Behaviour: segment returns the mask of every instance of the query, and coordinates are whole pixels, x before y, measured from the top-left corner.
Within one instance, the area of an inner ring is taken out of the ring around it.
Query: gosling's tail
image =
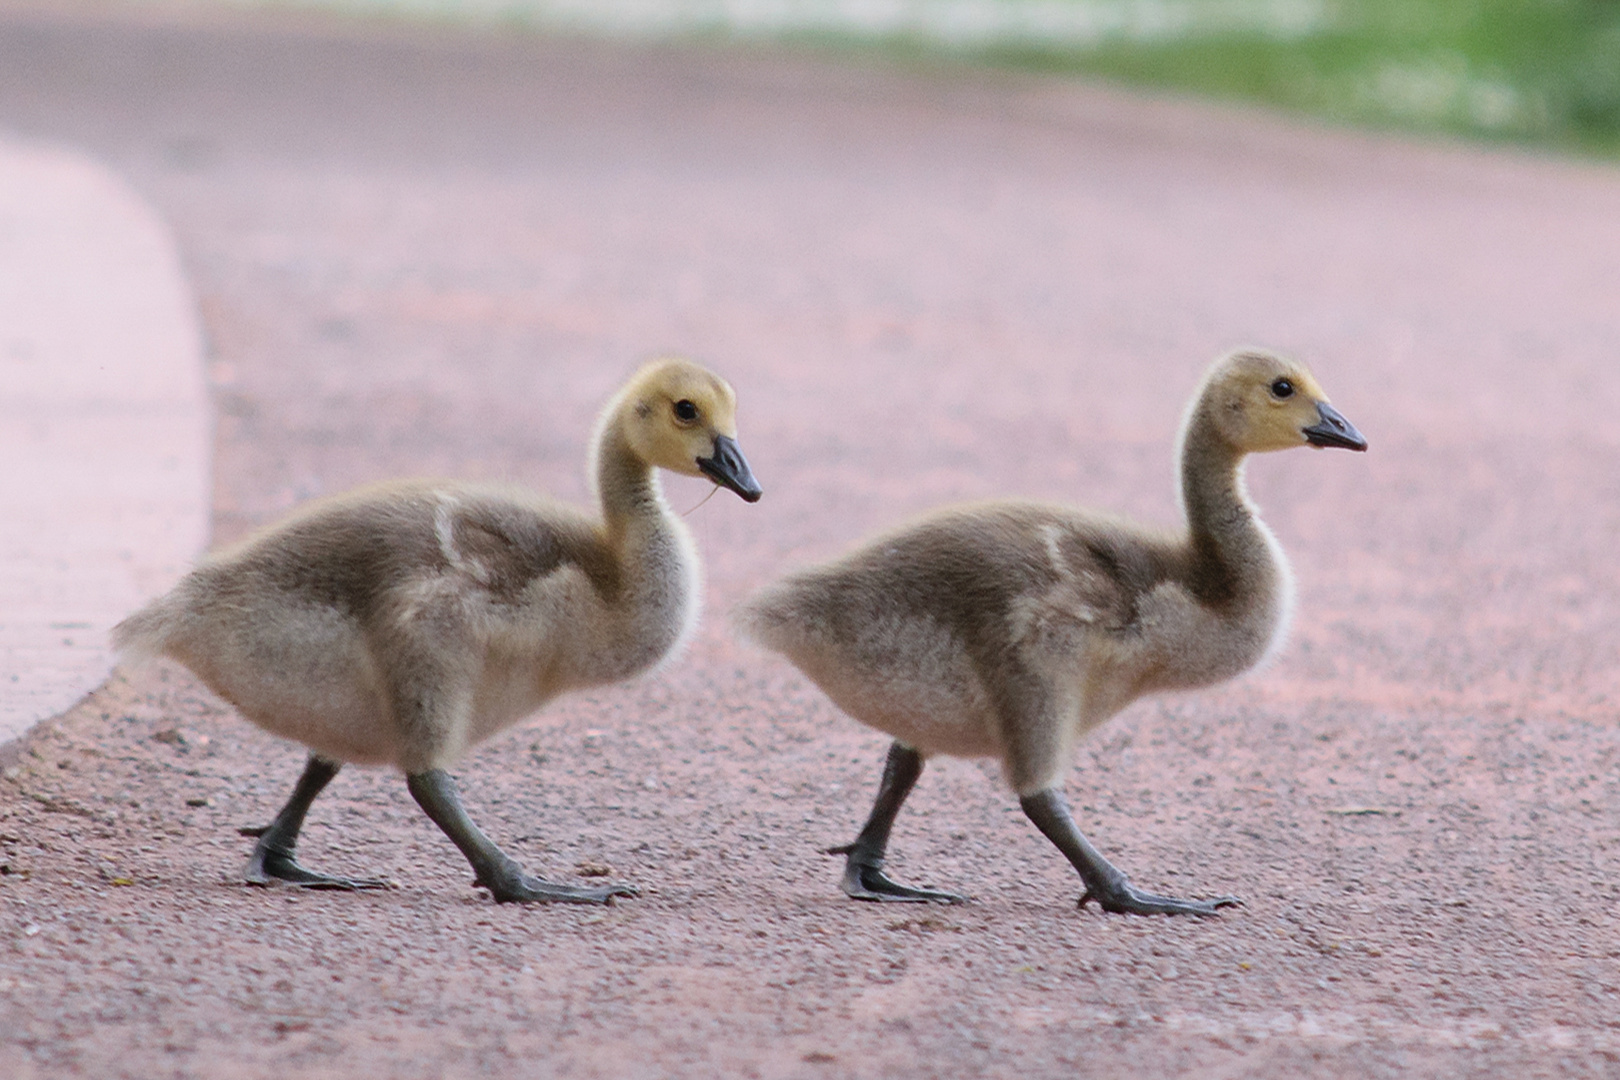
[[[785,583],[775,582],[760,589],[731,611],[729,620],[734,634],[742,640],[771,651],[791,655],[803,632],[802,620],[795,618],[795,598]]]
[[[118,623],[111,632],[111,640],[114,647],[125,659],[136,660],[156,657],[166,653],[183,618],[174,591],[158,598]]]

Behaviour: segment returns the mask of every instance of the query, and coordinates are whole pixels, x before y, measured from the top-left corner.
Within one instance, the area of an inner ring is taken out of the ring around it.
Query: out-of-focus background
[[[1103,76],[1126,84],[1265,103],[1342,122],[1459,134],[1606,153],[1620,151],[1620,3],[1615,0],[217,0],[246,6],[318,8],[397,19],[422,19],[652,39],[767,40],[882,50],[890,54]]]

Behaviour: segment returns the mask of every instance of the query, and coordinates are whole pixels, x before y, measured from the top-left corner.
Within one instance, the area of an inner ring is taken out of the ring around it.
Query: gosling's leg
[[[240,829],[241,835],[258,836],[258,841],[243,874],[249,884],[264,885],[279,881],[310,888],[352,890],[389,888],[389,882],[379,879],[355,879],[329,876],[306,869],[295,860],[294,851],[307,811],[316,797],[337,774],[341,766],[312,754],[290,798],[269,827]]]
[[[852,898],[871,901],[931,902],[954,903],[965,902],[966,898],[954,893],[903,886],[891,880],[882,872],[886,849],[895,818],[923,769],[925,761],[917,751],[897,741],[891,744],[877,798],[867,822],[853,843],[829,849],[825,853],[847,855],[846,864],[841,884],[843,891]]]
[[[1113,866],[1086,838],[1075,825],[1063,794],[1054,787],[1021,799],[1021,808],[1042,833],[1062,851],[1079,873],[1086,889],[1079,901],[1080,908],[1094,899],[1104,911],[1127,914],[1176,914],[1215,915],[1220,908],[1242,904],[1238,897],[1226,896],[1200,901],[1185,900],[1138,891],[1129,882],[1125,874]]]
[[[517,863],[504,854],[471,820],[463,809],[454,779],[442,769],[432,769],[407,776],[409,790],[423,810],[452,840],[467,858],[475,872],[475,884],[487,888],[497,902],[559,902],[589,904],[608,904],[617,896],[636,896],[640,891],[632,885],[611,885],[595,888],[576,887],[548,882],[525,874]]]

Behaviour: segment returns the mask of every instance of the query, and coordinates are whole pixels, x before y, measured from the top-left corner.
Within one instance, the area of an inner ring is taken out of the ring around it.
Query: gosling
[[[1173,536],[1077,508],[1011,501],[942,509],[827,564],[798,572],[761,590],[738,611],[742,635],[787,657],[850,716],[893,737],[875,805],[854,842],[827,852],[846,855],[842,890],[859,900],[958,902],[958,894],[903,886],[883,874],[892,823],[931,755],[997,757],[1028,818],[1069,859],[1084,883],[1080,906],[1094,900],[1109,913],[1210,915],[1238,899],[1186,900],[1139,891],[1080,832],[1060,791],[1078,739],[1145,693],[1213,685],[1251,668],[1279,646],[1292,605],[1292,579],[1282,551],[1245,493],[1242,474],[1245,455],[1305,445],[1365,451],[1367,441],[1331,404],[1304,365],[1264,352],[1244,349],[1214,363],[1185,415],[1178,441],[1186,531]]]
[[[384,880],[329,876],[302,867],[293,854],[309,806],[345,762],[400,768],[415,801],[467,857],[481,885],[499,902],[603,903],[638,892],[632,886],[572,887],[529,876],[469,819],[448,768],[472,746],[512,725],[565,691],[617,682],[649,670],[675,653],[698,618],[699,563],[691,537],[663,499],[655,468],[707,478],[753,503],[763,493],[735,440],[735,393],[725,381],[692,362],[671,358],[645,366],[611,399],[597,421],[592,464],[601,520],[528,493],[449,482],[399,481],[314,503],[275,527],[207,559],[169,592],[115,627],[114,644],[133,657],[164,655],[184,665],[253,723],[310,748],[308,763],[290,798],[269,827],[243,831],[259,837],[244,874],[249,883],[347,889],[386,887]]]

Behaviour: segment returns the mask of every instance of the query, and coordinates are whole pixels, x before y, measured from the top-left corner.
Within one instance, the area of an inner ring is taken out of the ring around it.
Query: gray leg
[[[608,904],[617,896],[636,896],[640,891],[633,886],[613,885],[596,888],[583,888],[552,883],[527,875],[474,824],[463,809],[454,779],[443,770],[433,769],[407,776],[409,790],[423,810],[450,838],[467,858],[475,873],[475,884],[487,888],[496,902],[560,902],[590,904]]]
[[[1203,901],[1191,901],[1137,891],[1129,882],[1125,874],[1113,866],[1090,843],[1075,825],[1065,799],[1058,789],[1048,789],[1022,799],[1021,806],[1027,816],[1047,838],[1059,848],[1079,873],[1086,889],[1079,901],[1081,907],[1094,899],[1104,911],[1126,914],[1181,914],[1214,915],[1219,908],[1242,904],[1237,897],[1225,896]]]
[[[887,846],[894,821],[900,809],[923,770],[924,760],[917,751],[897,741],[891,745],[877,798],[867,821],[854,843],[826,850],[828,854],[843,854],[847,856],[841,887],[851,898],[872,901],[932,902],[953,903],[965,902],[966,897],[947,892],[907,887],[892,881],[882,871]]]
[[[380,879],[353,879],[323,875],[302,867],[294,857],[296,843],[310,805],[327,784],[337,775],[341,765],[311,755],[291,797],[268,827],[240,829],[243,835],[258,836],[258,841],[243,874],[249,884],[264,885],[279,881],[310,888],[351,890],[389,888],[389,883]]]

